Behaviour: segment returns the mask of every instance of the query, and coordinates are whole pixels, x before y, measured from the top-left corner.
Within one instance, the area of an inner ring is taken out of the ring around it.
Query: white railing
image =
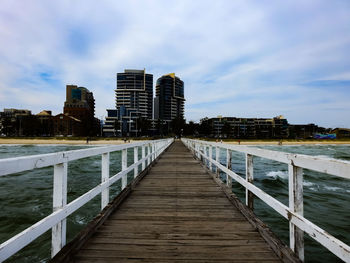
[[[198,159],[202,159],[211,171],[213,164],[216,168],[217,175],[220,170],[226,174],[226,181],[228,186],[232,188],[232,178],[246,189],[246,205],[253,210],[253,199],[254,195],[258,197],[268,205],[289,221],[289,225],[290,247],[303,262],[304,260],[304,240],[303,236],[304,232],[321,244],[345,262],[350,262],[350,247],[343,242],[337,239],[319,227],[303,217],[303,169],[309,169],[315,171],[333,175],[344,178],[350,179],[350,162],[328,158],[321,158],[304,155],[287,153],[244,146],[232,145],[183,138],[182,140]],[[257,187],[253,183],[253,156],[260,157],[288,164],[289,176],[289,207],[280,202]],[[240,152],[246,154],[246,179],[243,178],[231,170],[231,165],[232,151]],[[226,166],[222,165],[219,161],[220,149],[226,150]],[[213,146],[216,151],[215,159],[214,161],[212,153]]]
[[[8,258],[33,241],[52,227],[52,242],[51,255],[52,257],[58,253],[66,243],[66,218],[75,211],[84,205],[100,193],[101,195],[101,211],[109,202],[109,187],[120,179],[122,180],[122,191],[127,185],[127,174],[134,169],[134,179],[139,173],[138,168],[140,164],[143,172],[173,141],[173,139],[166,139],[162,140],[148,141],[135,143],[70,151],[14,158],[0,159],[0,177],[6,175],[12,174],[43,167],[54,166],[53,185],[53,213],[44,218],[0,245],[0,262]],[[101,171],[101,183],[76,199],[67,204],[67,184],[68,162],[84,158],[91,157],[97,155],[101,155],[102,168]],[[109,166],[110,162],[109,158],[110,152],[122,151],[122,171],[110,177]],[[128,167],[127,164],[127,149],[134,149],[134,163]],[[139,147],[141,147],[142,158],[138,161],[138,155]]]

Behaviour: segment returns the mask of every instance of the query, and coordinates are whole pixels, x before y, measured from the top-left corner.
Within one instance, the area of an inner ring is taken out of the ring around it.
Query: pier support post
[[[144,159],[146,155],[145,154],[145,145],[142,145],[142,159]],[[145,160],[143,160],[142,163],[142,171],[145,170]]]
[[[103,153],[101,163],[102,161],[101,176],[101,183],[104,183],[108,181],[109,179],[110,172],[109,168],[110,162],[110,154],[109,152],[107,153]],[[102,211],[109,202],[109,187],[108,187],[102,191],[101,196],[101,209]]]
[[[288,164],[289,176],[289,206],[290,210],[302,216],[303,216],[303,172],[302,168],[292,165],[294,164]],[[304,261],[304,232],[296,226],[290,221],[289,223],[290,235],[290,248],[294,251],[301,261]]]
[[[138,146],[134,147],[134,164],[138,162],[138,147],[136,147]],[[138,166],[139,165],[135,166],[134,171],[134,178],[136,178],[138,174]]]
[[[54,212],[66,206],[67,202],[67,166],[68,166],[66,162],[54,165],[54,171],[53,194],[53,212]],[[62,248],[66,243],[66,219],[64,219],[56,225],[52,227],[52,241],[51,256],[54,257]]]
[[[123,149],[122,152],[122,171],[127,169],[127,149]],[[127,185],[127,174],[126,174],[122,176],[122,191]]]
[[[246,154],[246,181],[250,183],[253,183],[253,178],[254,180],[253,173],[253,156],[249,154]],[[249,208],[253,210],[254,206],[254,197],[253,193],[246,189],[246,204]]]
[[[226,149],[226,166],[230,171],[232,167],[231,163],[232,161],[231,151],[228,149]],[[229,189],[232,190],[232,179],[227,173],[226,175],[226,183]]]

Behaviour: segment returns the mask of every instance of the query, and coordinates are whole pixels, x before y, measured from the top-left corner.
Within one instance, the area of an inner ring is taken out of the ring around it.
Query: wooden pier
[[[53,261],[86,262],[213,262],[277,262],[281,261],[263,238],[260,233],[232,203],[227,197],[222,188],[191,153],[180,141],[176,141],[157,161],[148,174],[121,199],[107,218],[101,221],[98,228],[93,224],[81,235],[57,254]],[[292,260],[298,261],[296,257],[291,255]],[[89,233],[93,229],[94,233]]]

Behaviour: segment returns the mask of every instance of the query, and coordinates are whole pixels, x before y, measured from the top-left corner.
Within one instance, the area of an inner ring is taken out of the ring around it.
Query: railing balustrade
[[[100,147],[47,154],[29,156],[14,158],[0,159],[0,176],[8,175],[21,172],[44,167],[54,166],[53,185],[53,213],[44,218],[0,245],[0,263],[8,258],[29,244],[48,230],[52,228],[52,242],[51,255],[52,257],[58,253],[66,243],[66,218],[99,194],[101,194],[101,210],[105,208],[109,202],[109,187],[121,179],[123,190],[127,185],[127,174],[133,170],[135,179],[139,173],[138,168],[141,164],[143,172],[173,141],[173,139],[165,139],[161,140],[148,141],[104,147]],[[101,183],[76,199],[67,204],[67,184],[68,162],[94,156],[101,155]],[[120,172],[110,177],[110,152],[122,151],[122,168]],[[128,167],[127,164],[127,150],[134,148],[134,163]],[[138,150],[140,146],[142,158],[138,160]]]
[[[193,153],[198,159],[202,160],[208,169],[213,173],[212,165],[216,166],[216,171],[220,170],[226,174],[228,187],[232,188],[232,178],[246,189],[246,205],[253,210],[253,200],[254,196],[258,197],[268,205],[289,221],[289,226],[290,248],[294,251],[301,261],[304,261],[304,232],[307,234],[345,262],[350,262],[350,246],[339,240],[308,220],[303,215],[303,169],[307,169],[340,177],[350,179],[350,162],[330,158],[318,157],[267,150],[251,147],[234,145],[182,138],[183,142]],[[253,157],[255,156],[288,164],[289,196],[289,207],[280,202],[257,187],[253,183],[254,179],[253,172]],[[231,170],[231,161],[232,151],[240,152],[245,154],[246,164],[246,180]],[[222,165],[219,160],[220,150],[218,149],[222,149],[226,151],[226,166]],[[217,148],[215,159],[213,159],[212,150],[213,147]],[[207,154],[207,148],[209,148],[209,157]]]

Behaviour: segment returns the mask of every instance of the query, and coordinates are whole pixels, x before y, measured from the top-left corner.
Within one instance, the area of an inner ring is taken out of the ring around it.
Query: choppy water
[[[49,167],[7,176],[0,177],[0,244],[51,213],[52,209],[52,192],[53,168]],[[350,180],[340,178],[310,171],[304,169],[304,216],[311,221],[347,244],[350,244]],[[254,162],[254,183],[263,190],[288,206],[288,169],[287,165],[255,157]],[[101,158],[97,156],[68,163],[68,203],[100,183]],[[263,146],[262,148],[281,151],[337,158],[350,161],[350,146],[311,145],[309,146]],[[9,259],[8,262],[46,262],[50,256],[51,231],[48,231],[29,246]],[[88,146],[40,145],[0,145],[0,158],[4,158],[71,150],[84,148]],[[67,221],[67,238],[69,242],[100,210],[100,195],[70,216]],[[288,245],[288,222],[259,200],[255,200],[255,213]],[[336,262],[340,260],[305,235],[305,256],[307,262]],[[245,163],[243,154],[233,153],[232,166],[234,171],[244,177],[245,171]],[[111,157],[111,175],[116,173],[120,170],[121,157],[120,153],[113,153]],[[244,201],[245,193],[243,188],[236,183],[233,183],[233,191]],[[120,192],[120,184],[116,183],[111,189],[111,199]],[[128,152],[128,161],[130,165],[133,160],[133,152]],[[220,156],[221,163],[225,163],[226,153],[222,152]]]
[[[2,243],[23,230],[52,213],[53,168],[53,167],[43,168],[11,175],[0,177],[0,243]],[[67,202],[70,202],[100,183],[101,179],[101,157],[97,156],[69,162],[68,167],[68,193]],[[51,240],[51,229],[28,246],[10,258],[7,262],[46,262],[50,258]],[[0,159],[12,157],[56,152],[74,150],[85,148],[89,146],[45,145],[0,145]],[[97,215],[100,210],[101,196],[99,195],[67,218],[67,242],[73,239],[75,235],[81,231],[83,227]],[[121,153],[118,152],[110,154],[110,174],[113,175],[117,173],[121,170]],[[116,196],[120,191],[120,182],[116,182],[110,189],[110,200]],[[133,162],[133,149],[128,150],[128,166]],[[130,182],[133,175],[128,174],[128,182]]]
[[[304,217],[334,236],[349,245],[350,243],[350,180],[303,169],[304,179],[303,185],[304,193]],[[258,187],[284,204],[288,206],[288,168],[287,164],[283,164],[254,156],[254,184]],[[350,160],[350,145],[300,145],[296,146],[257,146],[265,149],[318,156],[330,157],[345,160]],[[254,200],[254,212],[287,244],[289,244],[289,222],[257,198]],[[305,234],[305,256],[306,262],[343,262],[315,241]],[[243,154],[234,152],[232,160],[232,169],[245,179],[245,158]],[[233,190],[244,203],[245,201],[245,189],[237,183],[233,183]],[[226,153],[222,152],[220,156],[221,163],[226,163]],[[225,176],[221,175],[224,181]]]

